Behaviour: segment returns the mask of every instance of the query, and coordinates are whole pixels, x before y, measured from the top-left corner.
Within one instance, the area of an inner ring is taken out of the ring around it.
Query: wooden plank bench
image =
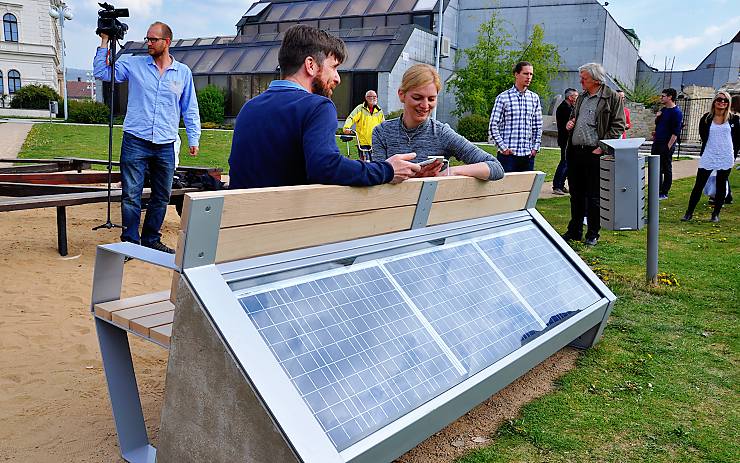
[[[67,234],[66,207],[77,205],[107,202],[108,198],[107,188],[99,187],[84,187],[68,185],[63,186],[10,183],[0,183],[0,196],[13,196],[24,193],[37,192],[41,194],[29,196],[20,196],[0,199],[0,212],[24,210],[51,207],[56,207],[57,229],[57,244],[59,255],[64,256],[68,255]],[[196,188],[172,189],[170,203],[189,192],[196,192]],[[111,202],[121,202],[121,189],[112,189],[111,194]],[[151,190],[147,188],[142,192],[142,199],[148,198]],[[48,194],[42,194],[45,190]]]
[[[385,185],[363,188],[319,185],[190,193],[186,193],[176,254],[172,256],[128,243],[99,246],[96,258],[91,309],[96,324],[122,456],[128,461],[154,462],[156,451],[148,442],[129,347],[128,332],[165,347],[169,346],[176,306],[176,287],[184,270],[213,263],[220,264],[270,254],[424,227],[534,208],[544,177],[540,172],[507,174],[503,181],[485,182],[465,177],[448,177],[409,180],[398,185]],[[124,299],[120,298],[125,256],[129,256],[174,270],[174,278],[169,290]]]

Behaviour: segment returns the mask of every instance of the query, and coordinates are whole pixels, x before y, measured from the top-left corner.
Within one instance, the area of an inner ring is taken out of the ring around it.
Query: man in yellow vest
[[[383,112],[377,104],[378,100],[377,93],[372,90],[368,90],[365,95],[365,102],[355,107],[346,120],[344,126],[344,134],[352,134],[351,129],[352,125],[356,125],[356,130],[359,142],[358,151],[361,160],[365,157],[364,154],[370,152],[372,147],[372,134],[374,127],[385,120]]]

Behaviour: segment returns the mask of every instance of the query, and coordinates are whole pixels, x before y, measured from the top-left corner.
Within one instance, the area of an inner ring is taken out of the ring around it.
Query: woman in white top
[[[702,149],[694,187],[691,194],[687,210],[681,221],[691,220],[695,208],[699,201],[704,187],[712,171],[717,170],[715,202],[714,208],[710,221],[719,223],[719,214],[726,196],[726,183],[734,163],[734,159],[740,148],[740,117],[730,111],[730,94],[724,91],[719,91],[714,98],[710,112],[704,115],[699,122],[699,132],[702,143]]]

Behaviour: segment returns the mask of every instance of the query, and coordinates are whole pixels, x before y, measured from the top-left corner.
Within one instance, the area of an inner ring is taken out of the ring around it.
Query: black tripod
[[[112,223],[111,218],[111,194],[112,172],[112,150],[113,146],[112,141],[113,136],[112,133],[113,129],[114,111],[115,79],[116,46],[117,40],[113,36],[110,41],[111,70],[110,81],[110,106],[109,123],[108,146],[108,161],[107,190],[107,219],[105,223],[95,227],[91,230],[118,228],[125,229],[122,225]]]

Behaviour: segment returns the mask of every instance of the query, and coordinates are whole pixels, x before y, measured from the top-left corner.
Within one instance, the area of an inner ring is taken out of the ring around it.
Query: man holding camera
[[[191,70],[185,64],[175,61],[168,51],[173,37],[170,27],[162,22],[155,22],[150,26],[144,39],[148,50],[148,56],[124,56],[115,63],[115,82],[129,81],[127,112],[124,121],[120,163],[122,183],[121,205],[123,229],[120,240],[136,243],[162,252],[175,253],[172,249],[161,242],[161,228],[169,202],[175,165],[174,143],[177,138],[180,116],[184,120],[191,156],[197,156],[201,130],[198,106]],[[111,81],[111,67],[109,63],[109,35],[101,31],[101,44],[97,51],[93,63],[95,77],[104,81]],[[148,173],[151,184],[151,193],[143,226],[140,236],[141,202],[145,173]]]

